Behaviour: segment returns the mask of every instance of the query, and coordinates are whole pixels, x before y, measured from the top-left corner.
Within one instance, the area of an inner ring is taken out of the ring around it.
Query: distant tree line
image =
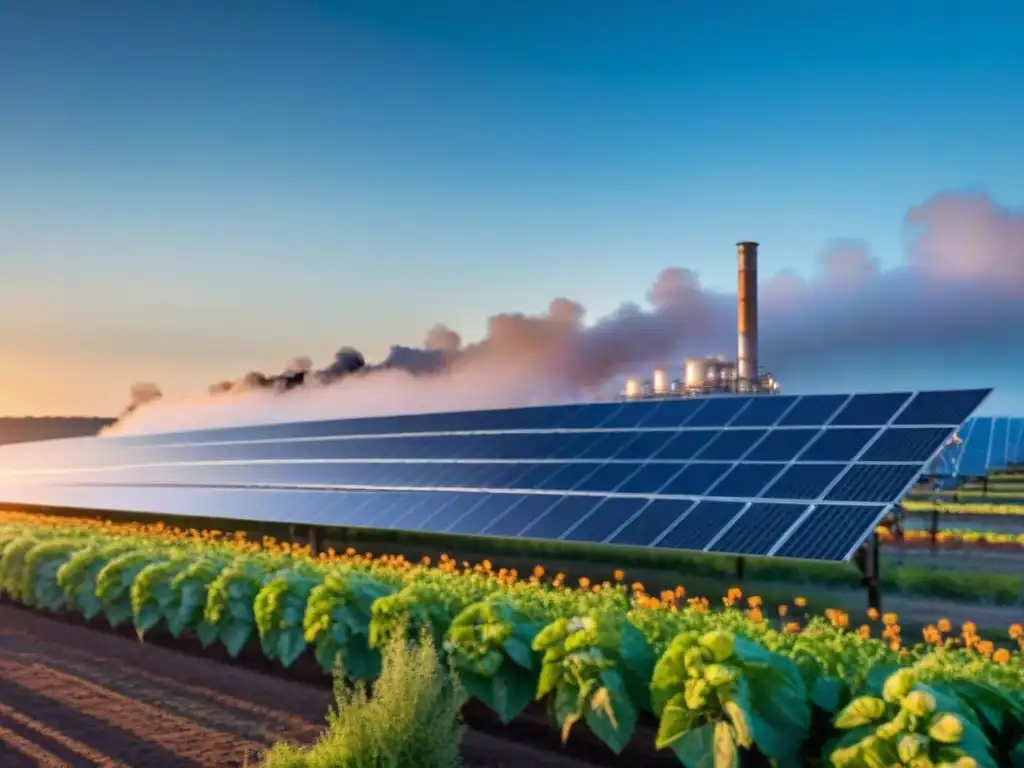
[[[52,439],[78,437],[95,435],[101,428],[115,422],[114,418],[86,417],[0,417],[0,444],[25,442]]]

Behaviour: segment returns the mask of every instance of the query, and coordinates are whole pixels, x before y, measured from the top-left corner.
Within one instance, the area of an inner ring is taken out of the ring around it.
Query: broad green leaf
[[[815,680],[811,692],[811,700],[815,706],[830,714],[834,714],[838,709],[842,698],[843,686],[840,681],[832,677],[825,677]]]
[[[339,648],[329,636],[323,636],[316,641],[315,650],[315,658],[322,669],[326,672],[330,673],[334,668],[338,658]]]
[[[656,715],[660,714],[666,703],[676,695],[682,692],[684,684],[688,677],[684,659],[685,653],[683,649],[670,649],[658,661],[654,667],[650,685],[651,699],[651,705]]]
[[[217,639],[219,628],[215,625],[202,619],[197,626],[196,631],[198,637],[203,647],[208,647]]]
[[[581,719],[580,690],[572,684],[564,682],[557,687],[555,694],[554,707],[555,718],[561,727],[561,736],[563,743],[567,742],[573,725]]]
[[[603,684],[591,695],[584,716],[588,727],[618,755],[629,742],[635,730],[638,717],[637,709],[629,697],[620,674],[611,669],[602,673],[601,680]]]
[[[151,603],[143,607],[142,611],[135,618],[135,626],[140,635],[143,634],[157,624],[162,617],[162,612],[159,606],[154,603]]]
[[[671,746],[693,727],[699,716],[686,707],[684,695],[679,693],[667,702],[662,709],[656,739],[656,749],[662,749]]]
[[[490,679],[491,701],[487,703],[499,717],[502,723],[510,723],[534,700],[537,684],[535,674],[506,661],[495,675]]]
[[[282,665],[287,668],[291,666],[301,655],[306,647],[305,639],[302,631],[300,627],[294,627],[280,633],[277,644],[277,656]]]
[[[672,749],[686,768],[715,768],[715,727],[711,724],[706,724],[695,729],[687,731],[673,743]]]
[[[519,666],[527,670],[532,669],[534,665],[533,652],[529,645],[522,640],[513,635],[505,640],[502,646],[505,652],[512,661]]]
[[[380,654],[369,646],[367,637],[363,635],[353,635],[345,646],[341,648],[341,662],[347,676],[359,680],[374,680],[381,674],[381,659]]]
[[[248,641],[253,631],[253,624],[242,621],[228,620],[218,629],[218,636],[232,658],[236,657]]]

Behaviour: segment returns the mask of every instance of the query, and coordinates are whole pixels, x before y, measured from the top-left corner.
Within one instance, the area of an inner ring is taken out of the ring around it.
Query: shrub
[[[409,643],[403,635],[395,635],[383,650],[381,675],[372,685],[371,693],[362,683],[347,684],[341,668],[335,670],[335,708],[328,714],[328,728],[315,744],[305,749],[278,743],[266,756],[263,768],[453,768],[460,764],[459,755],[463,731],[460,716],[464,695],[455,675],[441,664],[433,640],[425,631],[417,643]]]

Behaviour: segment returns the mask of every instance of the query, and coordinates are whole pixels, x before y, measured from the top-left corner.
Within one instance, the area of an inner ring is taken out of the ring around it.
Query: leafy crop
[[[969,621],[957,633],[945,619],[925,629],[922,643],[906,643],[895,615],[868,614],[866,623],[854,629],[842,611],[828,611],[824,617],[786,616],[789,606],[779,606],[777,620],[766,619],[759,600],[730,589],[724,610],[712,611],[704,598],[685,599],[681,589],[655,597],[622,581],[566,588],[561,574],[544,583],[541,567],[525,579],[487,564],[459,566],[446,557],[435,567],[408,563],[402,557],[328,553],[315,559],[302,547],[232,540],[201,532],[167,535],[163,530],[9,522],[0,514],[0,589],[7,598],[42,610],[75,612],[116,626],[130,621],[139,636],[165,630],[176,637],[193,634],[206,646],[219,641],[233,657],[247,647],[288,667],[309,652],[326,672],[339,668],[347,679],[382,683],[389,678],[380,657],[428,638],[438,662],[458,675],[460,689],[509,722],[536,701],[546,702],[565,739],[584,725],[616,753],[625,749],[642,717],[657,719],[657,747],[672,751],[688,768],[749,765],[912,766],[1024,766],[1024,626],[1014,624],[999,645],[981,637]],[[373,725],[371,715],[353,716],[351,728]],[[433,669],[423,675],[424,691],[441,679]]]

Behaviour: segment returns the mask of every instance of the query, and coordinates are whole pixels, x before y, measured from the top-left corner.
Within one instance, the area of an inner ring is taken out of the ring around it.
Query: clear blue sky
[[[1004,205],[1024,205],[1024,3],[789,0],[785,2],[501,2],[497,0],[306,2],[97,2],[58,5],[11,1],[0,4],[0,413],[116,412],[133,380],[154,379],[167,391],[183,393],[252,368],[276,369],[292,354],[323,360],[347,342],[376,358],[392,343],[419,344],[427,328],[441,320],[472,339],[498,309],[540,311],[554,295],[569,294],[597,316],[643,294],[660,269],[671,264],[696,268],[713,288],[734,286],[735,241],[752,237],[763,242],[762,270],[807,269],[823,246],[836,237],[865,238],[885,264],[903,258],[903,213],[941,189],[983,188]]]

